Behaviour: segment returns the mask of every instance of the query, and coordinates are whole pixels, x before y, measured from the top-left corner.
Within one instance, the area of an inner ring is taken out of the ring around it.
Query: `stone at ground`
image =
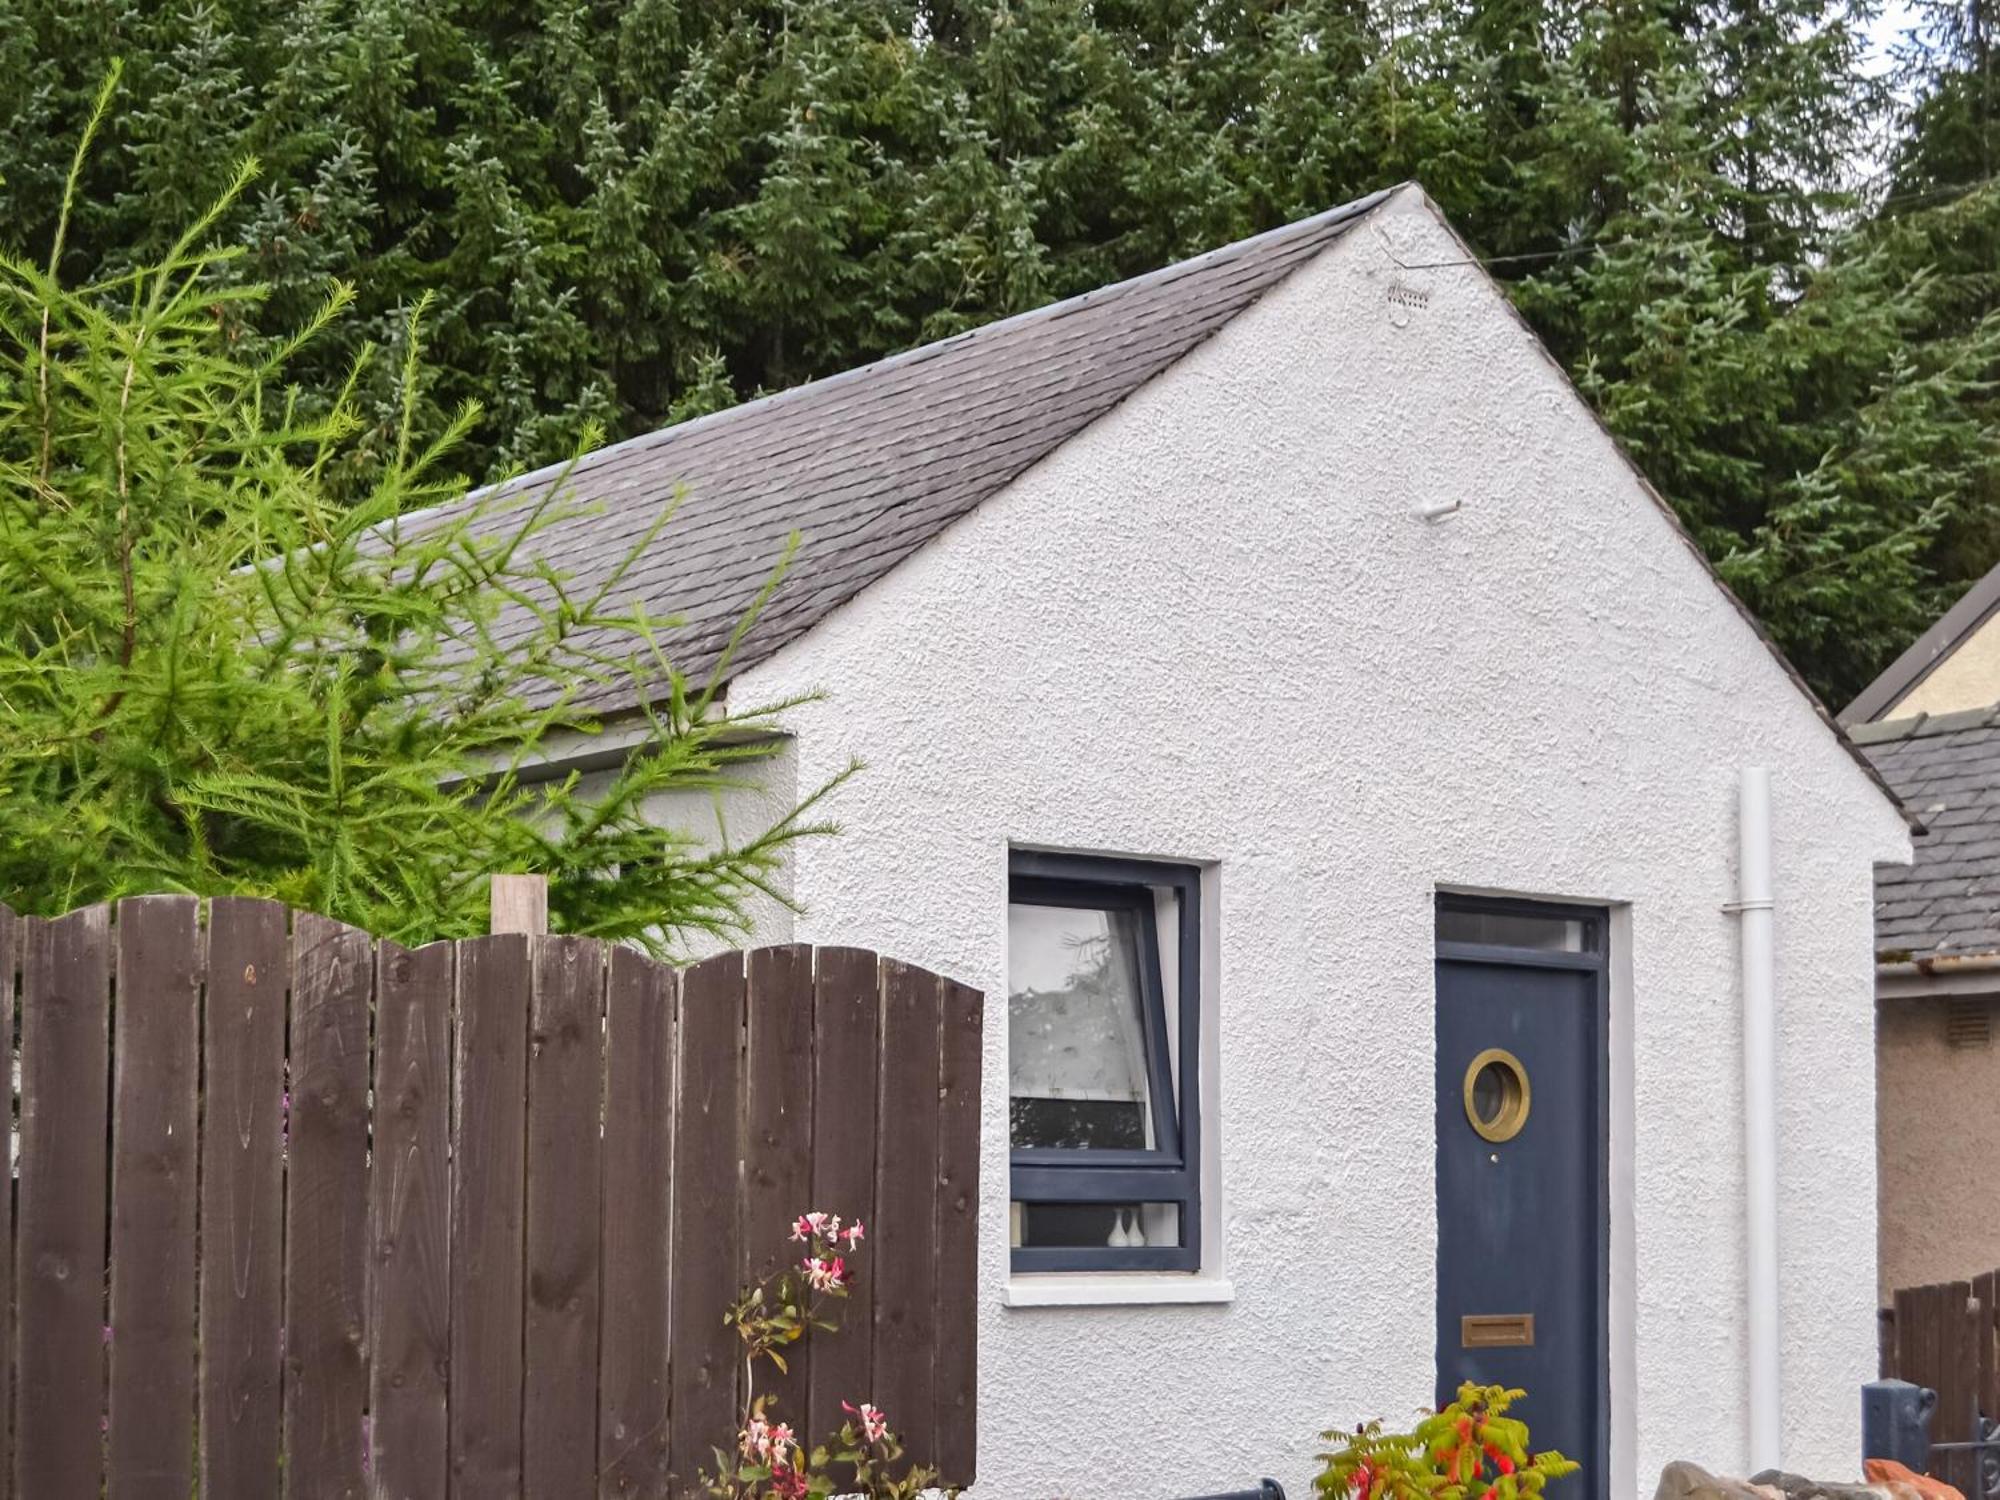
[[[1790,1500],[1884,1500],[1884,1491],[1878,1486],[1857,1483],[1820,1481],[1779,1470],[1765,1470],[1750,1479],[1752,1484],[1776,1490]]]
[[[1868,1458],[1863,1466],[1869,1480],[1890,1490],[1897,1500],[1908,1500],[1898,1487],[1907,1487],[1909,1494],[1922,1500],[1966,1500],[1961,1491],[1954,1486],[1929,1476],[1917,1474],[1904,1465],[1890,1460]]]
[[[1768,1486],[1752,1484],[1742,1480],[1717,1476],[1688,1461],[1675,1461],[1663,1469],[1654,1500],[1787,1500],[1782,1491]]]

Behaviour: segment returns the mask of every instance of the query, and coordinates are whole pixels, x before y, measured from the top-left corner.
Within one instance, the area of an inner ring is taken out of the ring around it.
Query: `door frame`
[[[1438,888],[1433,895],[1433,1077],[1438,1067],[1436,965],[1455,961],[1528,968],[1555,968],[1595,973],[1592,1000],[1594,1071],[1592,1182],[1595,1194],[1595,1334],[1597,1407],[1594,1424],[1600,1464],[1598,1500],[1609,1494],[1614,1466],[1611,1408],[1611,1098],[1611,958],[1612,910],[1600,903],[1472,894]],[[1502,915],[1536,916],[1590,922],[1592,940],[1579,952],[1519,948],[1498,944],[1443,941],[1436,936],[1438,916],[1447,910]],[[1434,1338],[1434,1385],[1436,1381],[1435,1351],[1444,1336],[1441,1327]]]

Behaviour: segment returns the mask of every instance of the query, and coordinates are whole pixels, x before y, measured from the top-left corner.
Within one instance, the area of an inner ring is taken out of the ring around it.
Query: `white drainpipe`
[[[1747,1256],[1749,1473],[1781,1466],[1781,1401],[1777,1189],[1777,1086],[1770,773],[1767,767],[1744,767],[1741,773],[1739,812],[1739,898],[1733,908],[1739,913],[1742,980]]]

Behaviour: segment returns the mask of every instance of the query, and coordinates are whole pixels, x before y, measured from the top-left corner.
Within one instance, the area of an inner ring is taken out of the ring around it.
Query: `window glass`
[[[1117,857],[1016,850],[1009,856],[1008,1065],[1012,1270],[1029,1273],[1104,1270],[1196,1271],[1201,1266],[1200,1112],[1192,1081],[1199,1076],[1201,877],[1196,867]]]
[[[1143,924],[1136,910],[1013,903],[1009,915],[1009,1060],[1011,1141],[1015,1147],[1150,1150],[1157,1144],[1148,1085],[1145,1006],[1140,963]]]
[[[1013,1245],[1018,1248],[1129,1249],[1147,1247],[1171,1247],[1180,1244],[1180,1205],[1176,1203],[1017,1203],[1013,1204]]]
[[[1475,1075],[1472,1086],[1474,1111],[1482,1122],[1490,1123],[1498,1120],[1516,1087],[1512,1076],[1499,1062],[1487,1062]]]
[[[1437,939],[1442,942],[1472,943],[1543,951],[1579,953],[1596,950],[1595,922],[1589,919],[1537,913],[1483,910],[1441,905],[1437,913]]]

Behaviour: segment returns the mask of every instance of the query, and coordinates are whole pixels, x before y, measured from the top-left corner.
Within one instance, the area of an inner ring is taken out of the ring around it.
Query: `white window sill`
[[[1012,1275],[1002,1290],[1002,1305],[1011,1308],[1081,1306],[1127,1306],[1184,1304],[1226,1304],[1234,1301],[1234,1285],[1225,1278],[1195,1274],[1168,1274],[1148,1272],[1083,1272]]]

